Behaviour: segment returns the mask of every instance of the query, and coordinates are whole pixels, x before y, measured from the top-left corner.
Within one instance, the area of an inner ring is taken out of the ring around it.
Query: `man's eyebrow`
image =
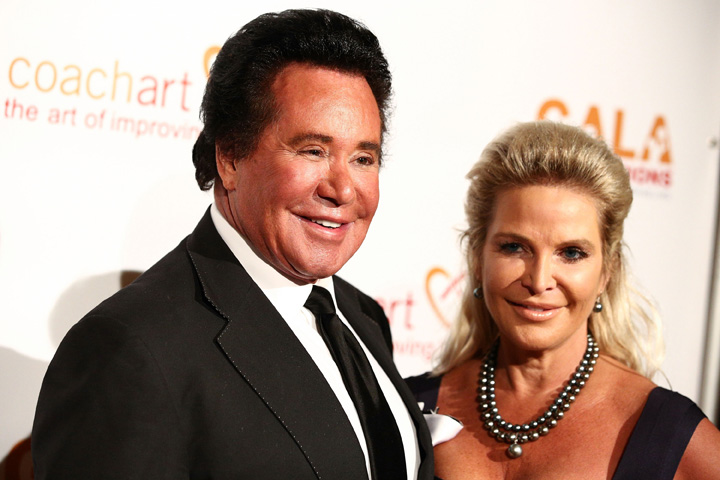
[[[314,133],[303,133],[293,137],[289,140],[288,145],[295,146],[300,143],[310,140],[317,141],[325,144],[332,143],[333,137],[325,135]]]
[[[378,143],[370,141],[361,141],[358,145],[358,149],[363,150],[369,150],[374,152],[378,155],[381,151],[381,147]]]
[[[302,133],[293,137],[289,140],[288,144],[292,146],[296,146],[301,143],[308,141],[316,141],[325,144],[331,144],[335,138],[331,136],[315,133]],[[369,150],[379,154],[381,151],[381,147],[377,142],[369,141],[362,141],[357,144],[357,149],[362,150]]]

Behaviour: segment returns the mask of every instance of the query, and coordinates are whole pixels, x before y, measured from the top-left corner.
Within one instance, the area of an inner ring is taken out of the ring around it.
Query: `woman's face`
[[[570,342],[585,344],[587,321],[596,300],[605,287],[607,281],[603,269],[602,244],[597,211],[592,197],[565,187],[543,186],[528,186],[508,189],[498,194],[477,274],[484,291],[484,300],[504,340],[523,350],[540,351],[556,349]]]

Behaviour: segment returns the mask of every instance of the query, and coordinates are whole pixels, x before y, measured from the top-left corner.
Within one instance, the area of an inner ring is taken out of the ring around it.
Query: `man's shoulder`
[[[88,313],[84,318],[97,317],[115,318],[130,323],[137,318],[148,318],[162,316],[161,313],[176,310],[194,296],[196,280],[195,275],[186,247],[187,238],[180,244],[147,270],[131,283],[118,291],[99,304]]]
[[[120,354],[127,348],[132,349],[141,344],[160,363],[177,357],[177,352],[190,345],[212,345],[212,341],[227,323],[224,318],[214,313],[203,299],[198,280],[184,242],[174,249],[130,284],[105,300],[91,310],[72,327],[63,341],[65,356],[68,352],[68,345],[77,351],[96,351],[98,345]]]
[[[357,295],[362,297],[371,298],[364,293],[353,285],[339,276],[336,275],[332,277],[335,288],[348,292],[353,292]]]
[[[333,280],[336,291],[342,292],[347,296],[356,299],[363,311],[367,314],[374,318],[381,318],[386,319],[383,309],[380,306],[374,299],[340,277],[334,275]]]
[[[121,298],[128,296],[155,296],[162,292],[175,290],[179,286],[192,282],[193,270],[191,261],[186,246],[187,238],[144,272],[130,284],[119,291],[113,296]]]
[[[349,283],[338,276],[334,276],[333,280],[338,297],[338,301],[342,302],[340,297],[348,299],[357,303],[361,311],[378,326],[388,348],[392,353],[392,336],[389,323],[384,311],[378,302]],[[343,305],[339,304],[341,310],[343,310]]]

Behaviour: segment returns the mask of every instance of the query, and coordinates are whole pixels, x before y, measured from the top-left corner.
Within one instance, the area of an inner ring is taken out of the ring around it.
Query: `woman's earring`
[[[603,306],[600,300],[600,297],[598,297],[593,308],[593,312],[598,313],[602,312]]]
[[[473,293],[474,297],[481,300],[483,299],[483,293],[482,288],[481,286],[474,288]]]

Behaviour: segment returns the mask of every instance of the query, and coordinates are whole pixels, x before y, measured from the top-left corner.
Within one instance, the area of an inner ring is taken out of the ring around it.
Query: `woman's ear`
[[[477,251],[473,252],[474,257],[473,262],[473,276],[475,280],[478,284],[482,283],[483,276],[482,255],[482,249]]]
[[[618,271],[621,266],[621,259],[619,254],[615,254],[612,261],[608,262],[607,267],[603,267],[603,270],[601,278],[600,289],[598,293],[598,296],[605,292],[610,279]]]

